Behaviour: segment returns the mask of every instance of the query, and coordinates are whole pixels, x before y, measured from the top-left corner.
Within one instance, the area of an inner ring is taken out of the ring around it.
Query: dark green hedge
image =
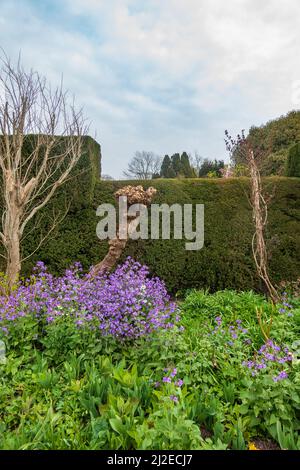
[[[251,210],[246,196],[250,182],[245,178],[226,180],[222,179],[214,180],[197,179],[187,180],[157,180],[146,182],[133,182],[147,187],[153,185],[159,190],[154,203],[205,203],[205,247],[199,251],[185,251],[185,240],[162,240],[130,241],[123,257],[129,255],[148,265],[153,273],[164,279],[172,292],[189,288],[208,288],[213,291],[226,288],[243,289],[262,289],[261,283],[257,278],[252,258],[251,241],[253,231]],[[96,227],[98,220],[95,213],[97,206],[102,203],[114,202],[113,192],[129,182],[103,181],[95,184],[93,203],[83,203],[80,208],[73,207],[55,234],[55,237],[46,244],[31,261],[24,266],[24,273],[28,273],[35,261],[41,259],[47,263],[53,272],[59,273],[75,260],[79,260],[86,270],[104,256],[107,250],[107,242],[99,241],[96,236]],[[295,178],[275,178],[265,178],[264,183],[271,192],[275,185],[275,195],[270,206],[267,236],[270,253],[271,274],[274,281],[296,279],[300,272],[300,180]],[[31,243],[27,242],[27,250]]]
[[[92,224],[95,217],[93,209],[93,201],[96,184],[99,180],[101,172],[101,146],[92,138],[86,135],[83,139],[83,151],[80,160],[72,171],[69,179],[56,193],[49,203],[26,228],[24,241],[22,245],[22,258],[26,257],[35,250],[41,239],[51,228],[53,219],[57,217],[61,218],[70,206],[68,214],[56,230],[51,233],[51,238],[46,241],[45,245],[40,248],[36,255],[23,263],[23,274],[28,275],[31,271],[33,265],[38,259],[42,259],[49,264],[49,268],[55,272],[60,272],[66,265],[71,263],[79,257],[81,239],[79,226],[83,230],[87,222],[91,231],[89,238],[85,238],[82,250],[85,251],[85,244],[94,234]],[[25,156],[29,155],[36,139],[36,135],[27,135],[22,150]],[[64,147],[67,137],[58,137],[58,146]],[[4,269],[4,259],[0,257],[0,271]],[[4,210],[0,192],[0,213]],[[88,266],[88,260],[83,260],[83,265]],[[0,254],[4,251],[0,243]],[[41,217],[41,223],[37,223]]]

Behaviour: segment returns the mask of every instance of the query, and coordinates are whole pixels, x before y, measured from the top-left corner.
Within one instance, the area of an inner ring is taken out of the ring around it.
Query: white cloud
[[[292,82],[300,79],[300,65],[297,60],[300,37],[299,28],[300,4],[299,0],[267,0],[263,2],[256,0],[233,0],[226,2],[219,0],[142,0],[68,0],[64,2],[50,2],[60,9],[53,19],[33,1],[19,2],[12,0],[3,0],[0,13],[2,36],[1,44],[9,54],[16,56],[21,46],[24,63],[38,69],[52,81],[57,81],[63,72],[65,86],[77,95],[93,122],[103,146],[104,170],[118,176],[135,150],[146,148],[162,153],[185,149],[191,151],[198,147],[200,152],[213,157],[224,157],[223,132],[225,127],[237,131],[289,111],[292,107]]]

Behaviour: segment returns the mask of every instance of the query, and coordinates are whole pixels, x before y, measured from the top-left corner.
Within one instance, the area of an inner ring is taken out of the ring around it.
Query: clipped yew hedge
[[[146,240],[130,241],[124,254],[124,258],[129,255],[148,265],[153,273],[165,280],[169,289],[174,293],[191,288],[208,288],[212,291],[228,288],[240,290],[253,289],[262,291],[263,287],[257,277],[252,257],[251,242],[253,231],[251,210],[247,197],[250,182],[245,178],[207,180],[203,179],[159,180],[144,182],[136,182],[130,184],[141,184],[145,187],[152,185],[159,190],[154,202],[171,204],[176,203],[201,203],[205,205],[205,239],[204,248],[199,251],[185,251],[185,240]],[[59,273],[74,261],[80,261],[86,269],[101,259],[107,251],[107,242],[97,240],[96,227],[98,220],[96,213],[97,206],[102,203],[114,202],[113,192],[130,182],[122,181],[97,181],[94,187],[93,201],[82,201],[72,206],[66,218],[50,239],[31,260],[24,265],[24,274],[28,274],[34,263],[40,258],[47,263],[52,272]],[[296,279],[300,272],[300,180],[296,178],[274,178],[265,178],[264,183],[270,193],[275,186],[275,195],[270,205],[267,235],[270,258],[271,276],[275,282]],[[34,244],[37,232],[26,240],[25,250],[29,251]]]
[[[51,237],[36,254],[22,265],[24,275],[28,275],[31,271],[33,264],[39,259],[45,259],[52,271],[57,272],[61,270],[69,263],[73,262],[78,257],[80,250],[80,236],[78,236],[79,226],[84,227],[85,222],[92,226],[94,217],[93,204],[95,189],[101,173],[101,146],[91,136],[84,136],[82,154],[76,166],[72,171],[68,180],[55,194],[44,209],[38,212],[37,216],[26,228],[24,241],[22,245],[22,257],[25,258],[36,249],[41,239],[50,229],[55,218],[62,219],[63,215],[69,210],[68,214],[56,230],[51,233]],[[28,135],[23,146],[24,156],[29,155],[36,139],[36,135]],[[3,210],[3,206],[1,186],[2,182],[0,177],[0,217]],[[62,150],[67,138],[59,137]],[[4,261],[0,256],[0,270],[4,271]],[[4,253],[0,242],[0,254]],[[75,242],[71,241],[75,235]],[[85,262],[85,266],[89,263]]]

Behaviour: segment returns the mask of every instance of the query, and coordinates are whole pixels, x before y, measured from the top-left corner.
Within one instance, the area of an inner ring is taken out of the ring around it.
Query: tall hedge
[[[54,217],[61,218],[69,208],[68,214],[61,224],[51,233],[51,237],[38,251],[35,256],[23,264],[23,274],[28,275],[37,259],[43,259],[49,264],[49,268],[57,272],[68,263],[73,262],[78,256],[80,243],[77,233],[78,225],[83,226],[86,221],[85,212],[89,214],[88,218],[91,225],[94,216],[93,205],[95,186],[101,174],[101,146],[92,138],[84,135],[82,154],[77,164],[72,171],[68,181],[60,187],[49,202],[26,227],[25,239],[22,245],[22,258],[26,257],[36,249],[41,238],[51,229]],[[25,156],[30,154],[36,138],[36,135],[27,135],[22,151]],[[67,137],[58,137],[61,147],[65,145]],[[0,187],[0,215],[3,209],[3,204],[1,200],[2,192]],[[4,261],[0,256],[0,271],[4,269]],[[76,234],[76,243],[71,245],[72,235]],[[0,243],[0,254],[4,251]],[[41,217],[41,223],[38,222]],[[2,180],[0,181],[1,188]]]
[[[290,148],[288,156],[287,165],[287,176],[292,177],[300,177],[300,143],[297,143]]]
[[[165,280],[169,289],[173,292],[190,288],[208,288],[212,291],[227,288],[242,290],[263,288],[256,274],[251,251],[251,242],[253,231],[251,210],[247,198],[250,183],[246,177],[226,180],[187,179],[179,180],[157,180],[146,182],[135,181],[134,184],[143,184],[145,188],[151,185],[157,188],[158,192],[154,203],[178,203],[205,204],[205,239],[204,248],[199,251],[185,251],[185,240],[146,240],[130,241],[123,258],[129,255],[148,265],[152,272]],[[98,240],[96,236],[96,227],[98,220],[95,209],[102,203],[114,202],[113,192],[129,182],[121,181],[98,181],[94,188],[93,201],[73,207],[50,241],[40,249],[33,259],[24,266],[24,273],[29,273],[33,263],[39,259],[45,261],[53,272],[59,273],[75,260],[80,261],[86,270],[104,256],[107,250],[107,242]],[[267,235],[270,258],[271,275],[275,282],[296,279],[300,272],[300,180],[292,178],[281,178],[266,178],[264,182],[270,191],[276,186],[275,195],[270,206]],[[32,241],[28,240],[27,249]]]

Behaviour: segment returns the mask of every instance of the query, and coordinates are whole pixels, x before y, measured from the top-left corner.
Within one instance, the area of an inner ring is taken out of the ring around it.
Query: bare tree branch
[[[189,154],[189,156],[191,167],[195,170],[197,177],[199,176],[199,172],[204,159],[198,152],[199,151],[195,151],[194,154],[195,155]]]
[[[2,227],[0,233],[0,238],[7,254],[7,265],[6,272],[11,286],[17,280],[21,267],[20,243],[27,225],[50,200],[58,189],[71,177],[71,173],[82,155],[83,147],[83,138],[88,132],[88,126],[83,116],[83,111],[75,109],[74,100],[70,102],[68,95],[63,89],[62,81],[57,88],[52,88],[45,79],[33,70],[26,71],[21,67],[20,57],[15,67],[7,56],[3,54],[0,78],[0,165],[4,206],[2,216]],[[40,246],[47,237],[41,237]]]
[[[244,131],[234,139],[225,131],[226,138],[225,140],[227,148],[231,155],[236,154],[237,151],[242,153],[250,172],[250,203],[252,207],[252,213],[255,230],[252,240],[252,252],[258,275],[264,283],[271,299],[274,303],[278,302],[279,298],[278,294],[269,277],[268,254],[265,239],[265,231],[268,219],[268,204],[270,200],[270,196],[264,195],[259,167],[260,159],[260,154],[255,154],[251,143],[245,138]]]
[[[137,151],[131,161],[129,162],[127,170],[124,172],[124,176],[130,179],[136,179],[145,180],[150,179],[156,174],[160,174],[161,159],[156,155],[152,152],[142,151]]]

